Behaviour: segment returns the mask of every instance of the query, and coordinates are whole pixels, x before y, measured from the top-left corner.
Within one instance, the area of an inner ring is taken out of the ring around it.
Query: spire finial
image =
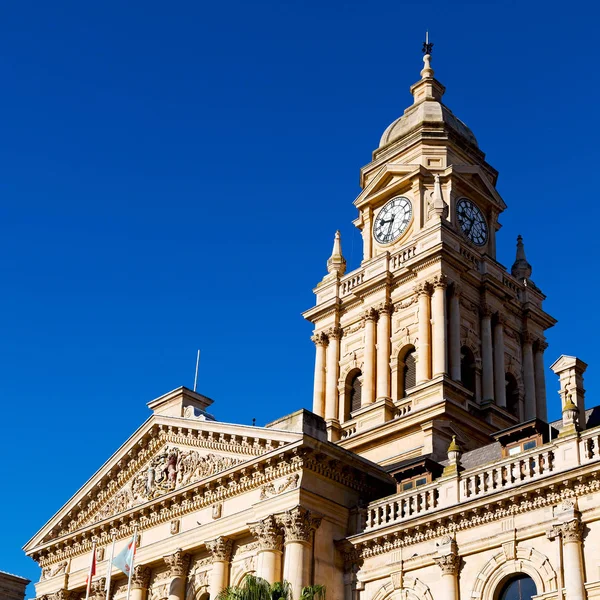
[[[430,32],[426,31],[426,36],[425,41],[423,44],[422,51],[424,55],[423,59],[424,63],[424,67],[421,72],[422,79],[426,79],[433,78],[434,72],[431,66],[431,57],[432,49],[434,44],[429,42],[429,33]]]
[[[511,269],[512,275],[519,280],[530,279],[532,272],[532,268],[530,263],[526,259],[524,245],[522,236],[518,234],[517,241],[516,259]]]
[[[341,235],[339,229],[335,234],[333,247],[331,255],[327,262],[327,269],[330,274],[338,274],[339,276],[343,276],[346,270],[346,261],[342,254],[341,243]]]

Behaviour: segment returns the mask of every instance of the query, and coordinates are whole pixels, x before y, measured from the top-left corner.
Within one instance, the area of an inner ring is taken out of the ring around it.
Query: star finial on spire
[[[423,44],[422,50],[423,54],[427,55],[431,55],[433,46],[434,44],[429,42],[429,34],[427,30],[426,32],[426,36],[425,41]]]

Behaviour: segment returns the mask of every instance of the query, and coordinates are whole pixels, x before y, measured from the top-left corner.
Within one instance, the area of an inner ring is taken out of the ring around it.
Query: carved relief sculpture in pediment
[[[194,482],[198,481],[243,462],[239,459],[213,454],[203,455],[192,449],[187,450],[174,446],[167,446],[158,454],[140,471],[133,478],[128,485],[117,493],[95,516],[95,522],[104,519],[135,506],[149,501]]]

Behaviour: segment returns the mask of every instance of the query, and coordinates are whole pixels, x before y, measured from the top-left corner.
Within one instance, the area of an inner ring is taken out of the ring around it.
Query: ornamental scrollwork
[[[68,563],[67,561],[63,561],[54,566],[50,566],[43,568],[41,576],[41,580],[45,580],[56,576],[65,574]]]
[[[278,495],[285,491],[297,488],[299,479],[299,475],[296,473],[286,478],[284,482],[277,486],[273,483],[265,484],[261,489],[260,500],[264,500],[270,497]]]

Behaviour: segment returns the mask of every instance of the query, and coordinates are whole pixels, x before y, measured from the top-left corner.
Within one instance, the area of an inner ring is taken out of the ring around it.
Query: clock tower
[[[363,259],[359,268],[347,274],[339,232],[335,236],[333,252],[327,263],[327,274],[315,289],[316,305],[303,314],[313,325],[316,352],[313,411],[326,420],[329,439],[383,465],[425,455],[443,459],[453,435],[465,450],[488,443],[492,433],[531,419],[547,420],[543,355],[546,346],[544,332],[556,322],[542,308],[544,296],[532,280],[521,237],[517,243],[517,257],[510,273],[496,259],[496,234],[500,227],[498,219],[506,206],[496,189],[498,172],[487,163],[472,131],[441,102],[446,88],[435,79],[431,63],[431,45],[426,45],[421,79],[410,88],[414,101],[384,132],[370,163],[360,170],[361,193],[355,201],[359,216],[354,222],[363,238]]]

